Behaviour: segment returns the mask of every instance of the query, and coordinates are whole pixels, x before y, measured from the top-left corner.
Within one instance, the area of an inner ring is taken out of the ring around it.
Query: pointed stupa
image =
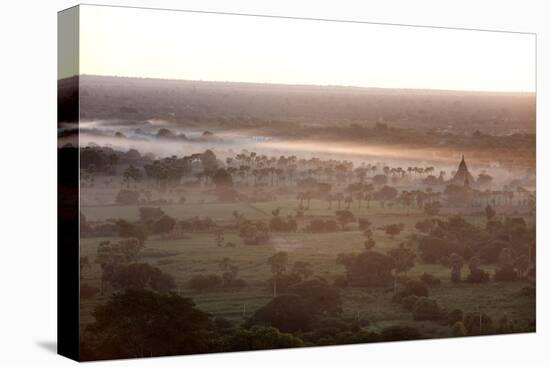
[[[451,184],[469,186],[470,184],[475,182],[474,178],[470,173],[468,170],[465,160],[464,155],[462,155],[462,159],[458,167],[458,169],[455,175],[450,181]]]

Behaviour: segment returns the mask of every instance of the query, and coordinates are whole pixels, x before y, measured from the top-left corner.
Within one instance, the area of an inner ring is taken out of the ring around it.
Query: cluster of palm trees
[[[282,155],[278,157],[258,154],[254,152],[244,151],[232,157],[227,157],[226,162],[228,173],[244,182],[249,182],[252,177],[254,186],[261,183],[273,186],[283,183],[293,184],[302,180],[311,179],[322,180],[342,185],[352,183],[356,178],[359,183],[364,183],[368,178],[380,172],[387,176],[396,177],[405,177],[408,173],[410,177],[420,178],[432,174],[435,170],[433,166],[423,167],[409,167],[405,170],[401,167],[390,167],[379,163],[375,164],[363,164],[355,169],[353,162],[329,159],[323,160],[319,158],[299,159],[295,155],[287,156]]]

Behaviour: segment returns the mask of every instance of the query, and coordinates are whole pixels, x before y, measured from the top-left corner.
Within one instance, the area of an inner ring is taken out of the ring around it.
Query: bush
[[[338,225],[335,220],[312,219],[306,229],[309,232],[318,233],[322,233],[339,231],[339,229]]]
[[[427,286],[422,282],[418,280],[412,279],[407,281],[404,285],[404,289],[394,295],[393,300],[396,302],[400,303],[403,298],[413,295],[417,297],[428,297],[429,293]]]
[[[305,331],[309,330],[313,317],[306,302],[303,298],[296,295],[283,295],[274,298],[264,306],[258,309],[248,321],[247,323],[249,326],[254,325],[273,326],[283,332],[289,332],[293,333],[299,331]]]
[[[339,255],[338,261],[346,267],[346,276],[349,284],[367,287],[385,287],[393,280],[392,271],[396,262],[392,257],[373,251],[368,251],[355,255],[351,254],[347,255],[345,254]]]
[[[414,320],[420,321],[424,320],[435,321],[440,320],[442,312],[441,308],[437,301],[433,299],[425,297],[420,297],[414,305],[413,308],[413,316]]]
[[[421,333],[416,329],[412,327],[408,326],[403,326],[395,325],[397,326],[392,326],[382,330],[381,335],[381,339],[384,341],[393,341],[412,340],[422,338]]]
[[[210,289],[215,288],[221,285],[222,281],[219,276],[214,274],[206,275],[199,274],[193,277],[189,280],[189,287],[200,292],[206,289]]]
[[[321,343],[334,344],[334,339],[340,335],[345,332],[351,331],[351,329],[355,329],[352,331],[358,331],[357,322],[349,323],[344,320],[340,318],[329,317],[327,318],[323,318],[319,320],[312,324],[313,333],[309,336],[313,339],[318,343],[321,342]],[[330,338],[333,341],[329,341]]]
[[[473,283],[484,283],[488,281],[489,281],[490,277],[488,273],[482,269],[477,268],[475,269],[470,269],[470,272],[466,279],[466,282]]]
[[[95,321],[88,326],[86,335],[90,338],[90,345],[94,346],[93,350],[95,359],[132,358],[150,356],[166,356],[170,355],[203,353],[207,351],[211,341],[209,332],[210,322],[210,316],[196,308],[192,300],[187,298],[183,298],[173,293],[162,293],[140,290],[127,290],[125,293],[113,293],[108,302],[97,305],[93,313]]]
[[[464,324],[466,328],[468,335],[482,335],[489,334],[493,332],[493,322],[490,316],[484,313],[475,312],[471,312],[466,314],[464,318]]]
[[[239,234],[242,239],[244,244],[253,246],[266,244],[269,240],[270,236],[269,231],[266,225],[260,222],[255,223],[246,223],[240,226],[239,230]]]
[[[403,297],[400,302],[404,308],[408,311],[412,311],[415,305],[419,298],[418,296],[414,295],[408,295],[410,296]]]
[[[299,338],[291,334],[281,332],[275,328],[262,326],[255,326],[248,329],[240,328],[236,333],[228,337],[223,343],[222,351],[232,352],[235,351],[244,351],[270,349],[300,347],[304,346],[304,342]]]
[[[458,322],[462,322],[464,317],[463,311],[460,309],[453,309],[452,311],[448,312],[447,317],[449,326],[450,325],[454,325]]]
[[[435,285],[439,285],[441,282],[441,280],[431,274],[425,272],[420,276],[420,280],[427,285],[431,286]]]
[[[456,337],[466,336],[467,335],[467,331],[465,326],[463,322],[459,321],[455,323],[454,323],[451,331],[453,336]]]
[[[148,232],[146,228],[142,224],[138,223],[131,223],[127,221],[123,220],[118,220],[116,223],[117,228],[118,236],[128,238],[134,238],[138,239],[140,243],[144,243],[148,236]]]
[[[285,220],[285,219],[278,216],[276,216],[270,219],[269,226],[270,230],[274,232],[296,232],[297,228],[297,223],[295,219],[290,217]]]
[[[452,252],[452,248],[447,242],[440,238],[430,235],[424,237],[420,239],[418,248],[421,254],[421,257],[424,262],[432,264],[439,262],[443,258],[450,255]]]
[[[165,233],[171,231],[176,223],[174,219],[169,216],[165,215],[162,216],[162,217],[154,222],[153,223],[151,227],[153,233],[158,234]]]
[[[508,333],[512,333],[516,331],[516,329],[515,325],[513,321],[509,319],[507,315],[503,315],[499,320],[496,327],[496,332],[500,334]]]
[[[139,214],[140,220],[145,221],[155,220],[159,219],[165,214],[161,208],[157,207],[140,207],[139,210]]]
[[[171,275],[164,273],[159,269],[146,263],[132,263],[132,264],[116,266],[111,276],[110,281],[115,289],[131,289],[140,290],[148,288],[159,291],[167,291],[176,287],[175,282]]]
[[[368,229],[371,225],[371,223],[368,219],[364,218],[358,218],[358,223],[360,230],[364,231]]]
[[[340,314],[342,311],[341,304],[342,306],[339,289],[332,286],[324,279],[320,278],[316,278],[303,281],[288,288],[288,292],[297,295],[306,302],[310,313],[315,315],[316,314],[330,315],[332,316]]]

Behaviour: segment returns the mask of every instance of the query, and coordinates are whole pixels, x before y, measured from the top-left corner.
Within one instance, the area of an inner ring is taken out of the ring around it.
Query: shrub
[[[371,222],[368,219],[364,218],[358,218],[358,222],[359,228],[363,231],[367,230],[371,226]]]
[[[466,314],[464,318],[464,324],[468,335],[481,335],[488,334],[492,333],[493,329],[493,322],[490,316],[484,313],[476,312],[471,312]]]
[[[430,298],[424,297],[420,297],[417,301],[413,307],[413,316],[414,320],[420,321],[425,320],[435,321],[440,320],[442,310],[440,306],[436,300]]]
[[[162,217],[154,222],[153,223],[151,228],[153,233],[158,234],[165,233],[171,231],[176,223],[174,219],[169,216],[165,215],[162,216]]]
[[[447,317],[449,325],[453,325],[453,326],[458,322],[462,322],[464,317],[463,311],[460,309],[453,309],[452,311],[448,312]]]
[[[412,295],[419,297],[428,297],[429,293],[427,286],[423,282],[413,279],[409,279],[404,285],[404,289],[396,294],[397,299],[405,297]]]
[[[316,336],[317,338],[322,335],[328,335],[335,336],[340,333],[347,331],[351,329],[351,325],[344,320],[340,318],[331,317],[327,317],[321,319],[317,321],[312,325],[312,329],[315,330]]]
[[[419,298],[418,296],[414,295],[408,295],[410,296],[403,297],[400,302],[407,311],[412,311],[415,305]]]
[[[385,287],[393,280],[392,271],[396,262],[392,257],[373,251],[368,251],[355,255],[351,254],[347,255],[346,254],[340,255],[338,261],[346,267],[346,276],[349,284],[368,287]]]
[[[422,337],[421,333],[416,329],[412,327],[408,326],[403,326],[395,325],[397,326],[392,326],[382,330],[381,335],[381,339],[384,341],[392,341],[411,340],[418,339]]]
[[[232,352],[233,351],[244,351],[270,349],[300,347],[304,346],[304,342],[299,338],[291,334],[281,332],[275,328],[262,326],[255,326],[248,329],[239,328],[237,332],[226,339],[223,344],[222,351]]]
[[[516,329],[515,325],[513,321],[509,319],[507,315],[503,315],[499,320],[496,327],[496,332],[500,334],[507,333],[512,333],[516,331]]]
[[[139,214],[140,220],[145,221],[155,220],[159,219],[165,214],[161,208],[157,207],[140,207],[139,210]]]
[[[433,264],[438,262],[444,257],[449,256],[452,252],[452,248],[448,244],[448,243],[440,238],[430,235],[424,237],[420,239],[419,244],[419,250],[421,254],[421,257],[424,262]]]
[[[134,238],[138,239],[140,243],[144,243],[148,236],[148,232],[146,228],[142,224],[138,223],[131,223],[127,221],[123,220],[118,220],[116,223],[117,228],[118,236],[128,238]]]
[[[431,286],[435,285],[439,285],[441,282],[441,280],[433,275],[425,272],[420,276],[420,280],[427,285]]]
[[[451,331],[453,336],[456,337],[466,336],[467,335],[467,331],[465,326],[463,322],[461,321],[457,321],[459,322],[455,322],[452,327],[452,331]]]
[[[470,272],[466,279],[466,282],[473,283],[484,283],[488,281],[489,281],[490,277],[488,273],[482,269],[477,268],[475,269],[470,269]]]
[[[397,235],[399,235],[404,228],[404,225],[401,223],[397,224],[390,224],[385,227],[385,233],[392,238]]]
[[[143,289],[148,288],[159,291],[167,291],[176,287],[175,282],[171,275],[164,273],[159,269],[146,263],[132,263],[132,264],[116,266],[111,276],[110,281],[115,289]]]
[[[347,224],[351,223],[355,221],[355,217],[353,213],[351,211],[347,210],[337,210],[335,213],[336,218],[337,222],[341,225],[342,230],[345,230]]]
[[[260,222],[255,223],[246,223],[240,226],[239,230],[239,234],[242,239],[244,244],[249,245],[262,245],[267,243],[270,237],[269,231],[266,225]]]
[[[339,289],[329,285],[325,279],[319,278],[307,280],[289,287],[288,292],[297,295],[306,302],[311,314],[321,314],[334,316],[340,314],[342,311],[341,304],[342,306]]]
[[[211,341],[209,332],[210,322],[210,316],[196,308],[191,299],[181,297],[173,293],[162,293],[140,290],[127,290],[125,293],[113,293],[108,302],[96,306],[93,313],[95,320],[87,329],[88,335],[94,346],[95,357],[101,359],[124,358],[202,353],[206,351]]]
[[[274,298],[264,306],[258,309],[248,321],[248,326],[255,325],[272,326],[283,332],[289,332],[293,333],[299,331],[305,331],[309,330],[313,317],[305,300],[301,297],[291,294],[279,296]]]
[[[296,232],[297,228],[297,223],[295,219],[291,217],[290,217],[285,220],[284,218],[277,216],[274,217],[270,219],[269,226],[270,230],[274,232]]]

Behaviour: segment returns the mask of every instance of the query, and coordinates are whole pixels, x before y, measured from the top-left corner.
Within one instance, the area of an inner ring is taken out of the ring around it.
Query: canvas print
[[[535,34],[148,9],[140,9],[85,5],[60,12],[59,138],[61,212],[67,216],[60,220],[60,256],[69,256],[79,294],[73,300],[79,360],[92,360],[240,351],[532,332],[536,331],[536,195]]]

